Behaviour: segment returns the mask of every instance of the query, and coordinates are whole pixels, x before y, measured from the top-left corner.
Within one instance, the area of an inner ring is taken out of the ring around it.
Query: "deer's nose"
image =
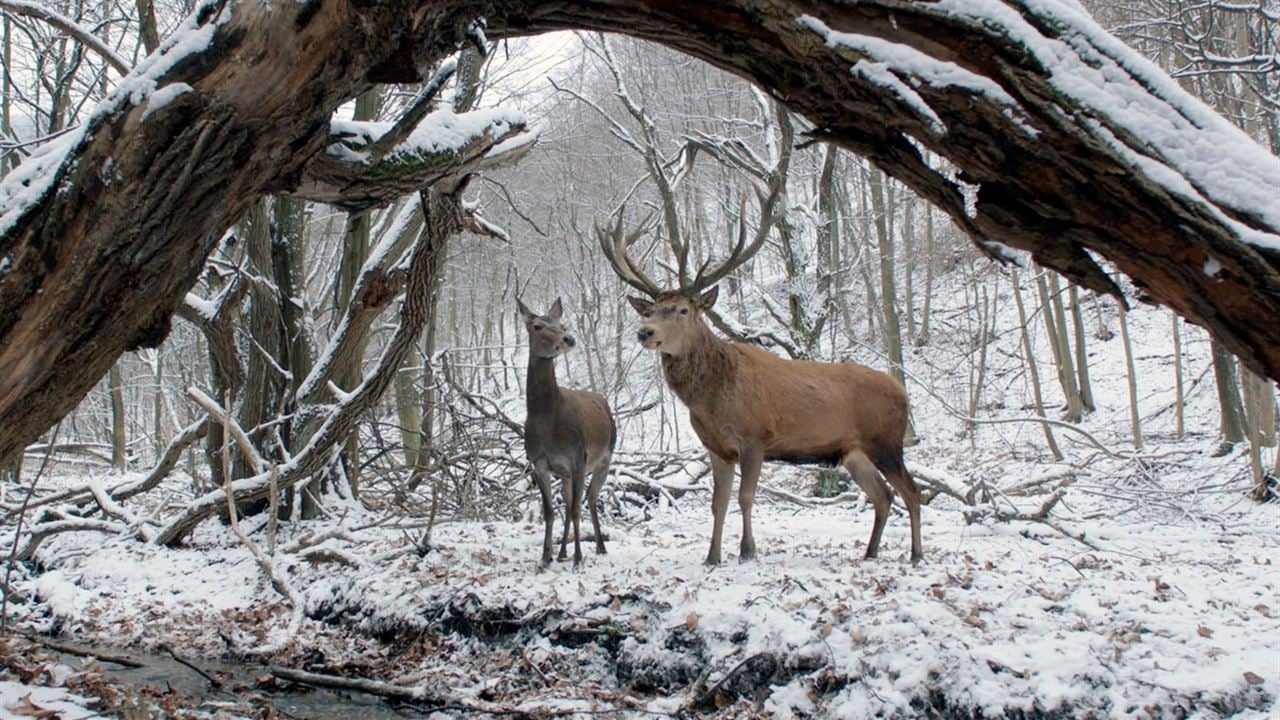
[[[638,333],[637,337],[641,343],[646,342],[653,336],[653,331],[648,328],[642,328]]]
[[[571,336],[565,335],[564,340],[565,344],[570,348],[574,348],[576,344],[576,340]]]

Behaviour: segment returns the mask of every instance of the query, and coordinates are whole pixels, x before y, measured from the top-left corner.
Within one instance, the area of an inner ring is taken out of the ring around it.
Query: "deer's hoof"
[[[596,555],[606,555],[607,551],[605,545],[601,543],[597,545],[596,550]]]
[[[721,561],[719,555],[715,554],[716,555],[709,555],[704,561],[704,566],[712,567],[720,565]]]

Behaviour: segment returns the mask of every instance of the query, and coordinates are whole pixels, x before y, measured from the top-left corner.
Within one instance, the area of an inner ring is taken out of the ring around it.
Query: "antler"
[[[753,257],[766,240],[775,221],[776,206],[781,196],[781,183],[772,183],[768,195],[756,190],[761,209],[761,216],[755,234],[748,245],[747,239],[746,204],[745,194],[741,197],[738,219],[739,228],[737,240],[728,257],[720,264],[709,270],[711,261],[710,257],[702,264],[692,282],[687,285],[682,283],[681,292],[686,295],[692,297],[713,286]]]
[[[656,297],[661,291],[661,287],[645,273],[641,265],[630,256],[629,249],[641,236],[649,221],[648,219],[638,224],[633,232],[624,235],[623,227],[624,223],[625,205],[616,213],[616,220],[611,227],[603,228],[598,224],[593,227],[603,253],[619,278],[629,285],[651,297]]]
[[[714,269],[709,270],[710,258],[706,260],[689,286],[682,283],[681,291],[691,297],[717,283],[755,255],[767,238],[776,221],[778,206],[783,197],[794,137],[794,127],[785,110],[775,104],[774,113],[780,136],[777,144],[770,147],[773,163],[771,167],[739,140],[727,141],[712,141],[705,137],[697,142],[699,147],[718,158],[722,163],[736,165],[765,184],[764,191],[757,187],[756,192],[760,208],[760,217],[754,236],[748,245],[746,222],[746,196],[741,197],[738,218],[739,230],[736,242],[728,257]],[[768,112],[768,101],[757,93],[757,102],[763,115]]]

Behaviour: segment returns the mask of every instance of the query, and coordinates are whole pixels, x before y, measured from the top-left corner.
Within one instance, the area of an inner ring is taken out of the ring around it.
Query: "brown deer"
[[[662,291],[626,253],[641,231],[623,239],[621,215],[611,232],[596,228],[606,257],[622,279],[653,299],[627,298],[643,319],[637,337],[646,349],[659,352],[666,383],[689,409],[692,426],[707,450],[713,475],[713,532],[706,564],[719,564],[724,520],[732,487],[735,465],[741,465],[739,504],[743,520],[740,561],[756,557],[750,516],[762,465],[765,460],[804,464],[843,465],[874,506],[875,518],[865,557],[876,558],[891,505],[890,483],[902,498],[909,516],[912,536],[911,561],[916,564],[922,557],[919,489],[903,463],[903,442],[908,410],[905,388],[888,374],[854,363],[827,363],[783,359],[753,344],[722,340],[703,322],[718,297],[714,284],[751,256],[768,232],[763,225],[750,245],[746,241],[745,221],[740,214],[739,238],[728,260],[710,272],[706,263],[690,281],[687,265],[681,261],[679,291]]]
[[[616,426],[606,399],[597,393],[558,387],[555,373],[555,358],[570,351],[577,343],[561,324],[562,304],[558,297],[545,316],[533,313],[517,298],[517,306],[525,323],[530,345],[526,388],[527,414],[524,430],[526,453],[541,493],[545,533],[541,563],[545,566],[551,563],[554,514],[552,500],[551,475],[561,478],[565,515],[558,560],[566,560],[566,546],[570,522],[574,533],[574,567],[580,566],[583,557],[580,541],[581,514],[584,492],[590,509],[598,555],[607,553],[598,517],[597,500],[609,467],[616,442]],[[589,472],[592,478],[588,487],[584,480]]]

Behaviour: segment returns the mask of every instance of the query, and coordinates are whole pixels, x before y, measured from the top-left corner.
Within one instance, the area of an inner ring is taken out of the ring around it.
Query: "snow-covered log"
[[[1019,249],[1089,288],[1114,292],[1116,285],[1094,258],[1103,258],[1134,279],[1146,296],[1199,323],[1254,368],[1280,379],[1280,203],[1280,161],[1101,29],[1071,0],[873,0],[855,3],[815,3],[802,0],[725,0],[721,2],[534,0],[486,3],[486,34],[491,39],[563,29],[601,30],[655,40],[750,79],[817,126],[813,136],[864,155],[946,212],[994,257],[1011,257]],[[205,1],[183,26],[115,88],[86,124],[30,157],[0,187],[0,458],[22,447],[71,409],[125,350],[158,344],[221,232],[263,193],[303,191],[314,162],[333,144],[329,121],[337,107],[377,83],[414,83],[466,41],[480,6],[458,0],[426,0],[417,3],[225,2]]]

